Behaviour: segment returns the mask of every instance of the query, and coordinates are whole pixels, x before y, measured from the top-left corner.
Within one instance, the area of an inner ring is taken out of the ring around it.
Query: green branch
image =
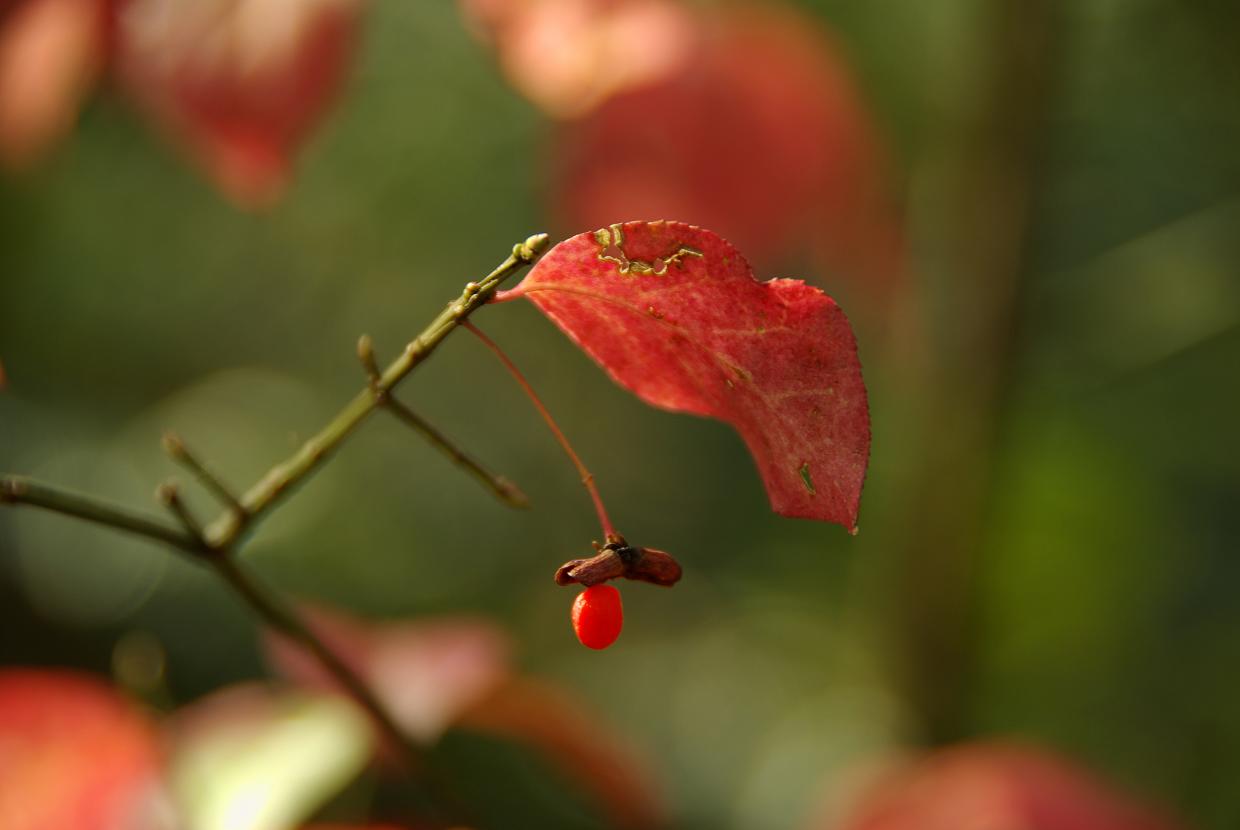
[[[195,556],[203,553],[204,545],[183,528],[171,526],[147,514],[92,496],[46,484],[21,476],[5,475],[0,480],[0,504],[34,506],[158,541]]]
[[[251,526],[280,498],[313,473],[359,424],[383,403],[385,396],[420,363],[432,354],[439,344],[476,310],[488,302],[501,283],[511,275],[530,264],[547,248],[549,237],[540,233],[513,247],[513,253],[498,267],[480,282],[467,284],[461,296],[446,307],[367,388],[358,393],[331,422],[309,440],[292,456],[274,467],[240,497],[242,511],[228,511],[205,529],[206,537],[213,546],[228,546]]]
[[[310,475],[376,407],[391,406],[390,391],[476,310],[488,302],[503,281],[534,261],[550,243],[546,234],[538,234],[515,246],[510,256],[482,281],[468,284],[459,298],[448,305],[383,372],[368,368],[372,382],[291,457],[278,464],[240,496],[236,496],[173,435],[165,436],[163,445],[170,456],[185,467],[226,506],[222,514],[201,530],[181,501],[175,484],[164,484],[156,495],[181,523],[179,527],[121,505],[15,475],[0,475],[0,504],[37,507],[148,538],[182,551],[215,571],[268,627],[290,638],[309,651],[366,712],[394,745],[404,750],[411,766],[415,760],[410,743],[387,710],[362,679],[312,631],[296,611],[263,587],[242,568],[233,556],[247,531],[286,494]],[[419,429],[468,468],[473,462],[427,425]],[[403,417],[403,407],[392,410]]]

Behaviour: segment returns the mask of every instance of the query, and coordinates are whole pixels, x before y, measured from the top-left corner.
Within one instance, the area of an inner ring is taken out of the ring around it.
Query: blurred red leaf
[[[560,118],[581,115],[615,93],[658,80],[688,61],[697,37],[693,12],[681,0],[460,0],[465,17],[495,47],[501,66],[512,85],[543,110]]]
[[[636,828],[663,826],[665,817],[661,794],[637,754],[622,737],[601,722],[599,716],[563,690],[535,679],[518,677],[510,680],[464,713],[460,722],[461,727],[501,735],[536,748],[558,767],[568,780],[576,783],[590,799],[604,806],[617,827]]]
[[[854,529],[870,445],[868,404],[853,333],[843,312],[822,291],[795,280],[756,281],[747,262],[734,247],[710,231],[675,222],[633,222],[570,238],[547,253],[517,287],[500,298],[528,297],[620,384],[654,406],[721,419],[737,428],[757,462],[774,510],[784,515],[832,521]]]
[[[815,255],[828,271],[851,277],[867,291],[881,298],[902,269],[901,231],[887,192],[883,150],[841,49],[811,17],[770,2],[698,10],[695,25],[698,32],[690,58],[649,84],[623,89],[583,117],[563,124],[558,136],[555,199],[565,227],[596,227],[622,216],[658,216],[709,227],[733,241],[758,263],[775,265]]]
[[[965,828],[986,828],[990,830],[1172,830],[1177,826],[1098,780],[1092,773],[1052,753],[1032,748],[1001,744],[975,744],[950,748],[928,756],[877,781],[843,824],[823,824],[850,830],[961,830]]]
[[[0,826],[8,830],[128,830],[153,826],[160,791],[161,754],[155,728],[141,713],[107,685],[87,675],[60,670],[11,669],[0,671]]]
[[[293,155],[333,102],[352,54],[362,0],[308,0],[296,3],[268,0],[124,0],[116,32],[117,68],[123,85],[163,127],[188,148],[227,195],[243,206],[262,207],[278,197],[286,184]]]
[[[0,6],[0,165],[12,169],[24,168],[38,161],[51,145],[69,130],[75,121],[81,100],[93,83],[102,60],[102,3],[95,0],[9,0]]]
[[[460,713],[487,695],[508,676],[509,643],[502,631],[491,623],[473,618],[446,618],[428,622],[365,623],[322,608],[305,607],[311,628],[365,680],[388,706],[401,727],[412,736],[424,741],[433,741],[456,720]],[[270,660],[286,677],[316,688],[337,688],[335,683],[303,649],[279,635],[267,634],[265,641]]]

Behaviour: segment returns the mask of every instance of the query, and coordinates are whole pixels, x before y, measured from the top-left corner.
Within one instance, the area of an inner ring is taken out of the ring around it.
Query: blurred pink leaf
[[[81,100],[96,79],[102,59],[103,3],[96,0],[7,0],[0,19],[0,165],[9,169],[22,169],[38,161],[54,143],[70,130],[76,119]]]
[[[509,642],[498,627],[480,619],[452,618],[405,622],[366,623],[319,608],[304,609],[315,632],[360,674],[389,708],[401,727],[420,740],[433,741],[449,728],[459,727],[494,734],[526,745],[545,756],[590,799],[604,805],[619,827],[654,827],[663,814],[661,798],[634,751],[600,717],[563,690],[537,680],[516,676],[509,668]],[[272,662],[284,675],[319,688],[335,688],[316,663],[286,639],[268,635],[265,642]]]
[[[963,830],[970,827],[991,830],[1173,830],[1178,826],[1103,783],[1087,770],[1047,751],[1014,745],[981,743],[954,747],[928,755],[877,780],[842,824],[822,824],[847,830]]]
[[[287,183],[294,154],[333,103],[351,58],[363,0],[134,0],[125,0],[117,24],[117,70],[123,85],[166,131],[185,146],[226,194],[242,206],[263,207],[278,198]]]
[[[696,36],[694,15],[679,0],[460,0],[467,19],[496,50],[500,64],[512,85],[543,110],[557,117],[580,116],[613,94],[663,78],[689,59]]]
[[[400,726],[410,735],[427,743],[436,739],[469,707],[485,697],[509,675],[509,641],[500,628],[484,620],[461,617],[422,622],[365,623],[322,608],[308,606],[305,610],[313,630],[368,682],[389,708]],[[287,677],[315,688],[336,688],[335,684],[304,650],[279,635],[267,634],[265,642],[271,662]]]
[[[61,670],[7,669],[0,671],[0,826],[6,830],[127,830],[156,827],[161,795],[160,778],[162,755],[156,729],[142,713],[107,685],[89,675]]]
[[[711,231],[675,222],[631,222],[572,237],[549,250],[517,287],[500,298],[527,297],[619,383],[650,404],[675,411],[713,417],[733,425],[755,458],[773,509],[784,515],[835,522],[854,530],[870,447],[869,409],[854,336],[846,316],[824,292],[796,280],[756,281],[747,261],[732,245]]]

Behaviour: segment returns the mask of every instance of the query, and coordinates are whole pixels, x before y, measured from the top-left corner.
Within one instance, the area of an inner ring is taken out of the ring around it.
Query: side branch
[[[165,543],[185,552],[197,556],[204,552],[203,544],[186,530],[171,526],[146,514],[98,498],[42,483],[20,476],[5,476],[0,479],[0,504],[23,505],[38,507]]]
[[[437,428],[407,406],[393,398],[389,397],[384,402],[385,408],[401,421],[422,435],[424,439],[490,491],[501,501],[511,507],[525,509],[530,506],[529,499],[517,485],[504,476],[493,473],[469,454],[454,444]]]
[[[522,509],[529,507],[529,500],[520,488],[504,476],[495,474],[450,440],[446,435],[409,407],[388,393],[375,392],[376,396],[382,398],[381,403],[391,414],[418,433],[429,443],[494,494],[502,502],[511,507]],[[373,392],[381,376],[375,357],[372,339],[367,335],[362,335],[358,340],[357,353]]]

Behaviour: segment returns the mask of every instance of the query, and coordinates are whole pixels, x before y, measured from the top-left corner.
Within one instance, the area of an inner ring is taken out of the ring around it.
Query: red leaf
[[[263,207],[278,197],[287,181],[293,155],[332,103],[351,57],[361,0],[309,0],[297,3],[274,3],[269,0],[127,0],[120,14],[117,35],[118,67],[124,85],[161,125],[194,154],[225,193],[244,206]]]
[[[0,826],[8,830],[107,830],[148,827],[160,796],[159,771],[162,759],[154,726],[121,696],[93,677],[68,671],[10,669],[0,672]]]
[[[854,530],[870,444],[868,405],[853,334],[844,313],[822,291],[793,279],[757,283],[747,262],[729,243],[710,231],[675,222],[632,222],[568,239],[544,256],[519,286],[501,297],[527,296],[619,383],[653,406],[721,419],[737,428],[755,458],[774,510],[786,516],[832,521]]]
[[[1054,754],[1032,748],[1000,744],[971,744],[939,751],[878,781],[844,823],[828,821],[821,825],[853,830],[956,830],[967,827],[1032,828],[1039,830],[1174,830],[1176,825],[1108,787],[1089,772]]]

